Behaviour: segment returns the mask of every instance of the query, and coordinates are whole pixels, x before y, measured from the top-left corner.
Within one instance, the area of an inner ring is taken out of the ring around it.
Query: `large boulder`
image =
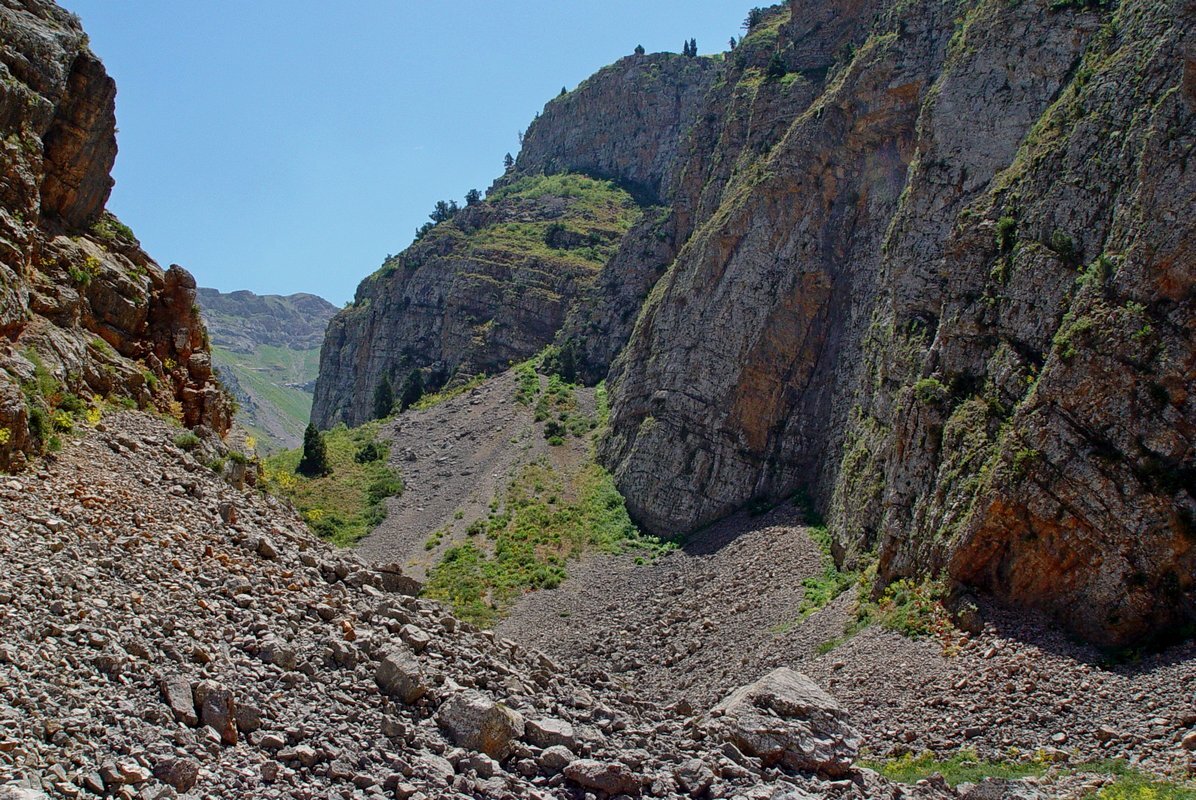
[[[787,668],[779,668],[753,683],[737,689],[713,709],[705,721],[708,733],[734,744],[745,753],[758,757],[767,765],[779,764],[792,770],[838,776],[845,774],[851,767],[860,747],[860,736],[837,701],[806,676]]]
[[[516,740],[525,734],[525,721],[520,714],[476,691],[465,691],[451,697],[441,706],[436,716],[437,722],[457,745],[468,749],[483,752],[492,757],[501,760],[510,755]]]

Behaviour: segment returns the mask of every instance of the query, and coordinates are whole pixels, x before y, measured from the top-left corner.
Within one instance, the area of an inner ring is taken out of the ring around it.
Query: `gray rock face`
[[[704,724],[711,733],[733,744],[745,753],[760,758],[764,764],[781,764],[793,770],[839,776],[850,770],[859,750],[860,738],[835,700],[806,676],[787,668],[779,668],[752,684],[739,688],[714,708]]]
[[[338,308],[317,295],[305,293],[286,295],[260,295],[244,290],[226,293],[202,287],[197,290],[197,298],[213,344],[235,351],[252,352],[263,344],[294,350],[308,350],[318,348],[322,342],[327,324]]]
[[[582,296],[642,212],[630,195],[606,182],[573,175],[548,178],[512,174],[504,184],[491,189],[487,200],[462,210],[450,220],[441,223],[400,255],[391,258],[359,287],[353,304],[336,315],[327,329],[313,402],[312,421],[324,428],[343,420],[352,425],[374,418],[374,395],[384,379],[399,393],[413,370],[421,370],[423,385],[433,388],[453,379],[500,371],[537,353],[553,341],[571,305]]]
[[[639,306],[674,255],[675,240],[661,210],[643,216],[633,203],[613,226],[584,199],[566,192],[520,196],[508,193],[523,179],[540,174],[581,174],[614,181],[640,203],[657,203],[669,195],[683,135],[694,123],[718,67],[715,60],[660,54],[628,57],[589,78],[573,92],[552,100],[527,132],[517,166],[493,186],[485,202],[466,208],[399,256],[388,258],[381,269],[360,285],[353,306],[339,313],[330,324],[322,353],[311,418],[320,428],[343,420],[353,425],[371,419],[373,394],[384,377],[397,387],[416,368],[435,382],[501,370],[552,343],[570,341],[579,349],[582,377],[598,382],[629,335]],[[511,236],[531,231],[532,241]]]
[[[505,759],[511,752],[517,739],[524,735],[525,725],[523,717],[517,712],[474,691],[465,691],[454,695],[444,702],[436,714],[436,721],[458,745],[473,750],[480,751],[496,759]]]
[[[576,172],[614,180],[652,203],[664,199],[672,182],[682,135],[696,122],[705,94],[718,73],[717,63],[710,58],[690,58],[670,53],[628,56],[594,74],[573,91],[552,100],[527,130],[517,164],[519,171],[552,173]]]
[[[962,40],[950,14],[923,2],[879,14],[844,3],[842,23],[819,28],[797,13],[748,37],[740,64],[731,58],[725,80],[735,88],[718,129],[694,130],[673,213],[685,246],[645,304],[627,348],[611,370],[612,427],[601,452],[636,518],[669,535],[705,524],[757,498],[778,499],[805,488],[826,512],[845,558],[877,552],[882,581],[937,572],[1054,614],[1083,636],[1105,645],[1130,644],[1196,617],[1190,481],[1194,452],[1183,421],[1193,417],[1191,291],[1193,173],[1181,154],[1191,141],[1193,102],[1183,78],[1191,46],[1190,10],[1178,3],[1125,5],[1116,32],[1091,10],[975,5]],[[782,81],[761,83],[750,65],[769,30],[791,69],[831,64]],[[738,155],[738,172],[726,170],[727,146]],[[824,35],[855,45],[836,52]]]

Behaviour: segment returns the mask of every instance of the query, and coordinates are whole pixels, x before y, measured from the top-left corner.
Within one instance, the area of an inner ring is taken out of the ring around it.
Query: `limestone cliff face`
[[[748,63],[728,62],[723,116],[690,143],[675,207],[678,227],[694,231],[641,313],[630,343],[612,370],[612,429],[603,452],[638,519],[669,534],[699,526],[755,498],[779,498],[804,487],[829,515],[843,558],[877,553],[881,579],[937,572],[1055,614],[1083,636],[1103,644],[1126,644],[1196,618],[1193,406],[1193,125],[1192,4],[1128,2],[1106,12],[1071,4],[972,2],[953,8],[917,2],[874,7],[848,2],[828,27],[801,3],[767,20],[744,43],[750,55],[766,36],[791,73],[770,82]]]
[[[19,468],[88,404],[97,397],[159,408],[187,424],[224,432],[230,423],[227,399],[212,377],[206,340],[195,302],[195,281],[181,268],[160,269],[139,247],[131,232],[103,209],[113,183],[109,173],[116,155],[114,85],[88,47],[77,19],[48,2],[0,3],[0,10],[0,251],[0,468]]]
[[[829,520],[841,561],[877,564],[878,586],[899,577],[941,576],[1050,613],[1092,642],[1123,646],[1196,621],[1194,266],[1194,7],[1191,0],[1124,0],[1116,7],[1077,0],[968,0],[948,6],[934,0],[793,2],[765,10],[745,39],[721,59],[630,56],[550,104],[529,130],[514,172],[497,185],[564,170],[611,178],[653,206],[621,228],[584,272],[533,267],[543,248],[525,236],[497,258],[478,256],[469,231],[578,216],[532,203],[513,208],[501,196],[470,210],[363,284],[354,307],[334,319],[323,355],[317,421],[363,420],[378,378],[414,366],[442,373],[497,370],[550,341],[573,343],[585,381],[609,377],[613,414],[600,452],[639,522],[666,536],[691,530],[748,504],[806,492]],[[539,298],[530,306],[513,287],[527,284]]]
[[[331,319],[323,346],[311,417],[317,426],[328,427],[342,421],[354,426],[374,417],[373,397],[382,380],[398,388],[413,370],[424,372],[423,385],[432,387],[470,376],[500,371],[551,344],[572,302],[590,285],[641,212],[629,195],[612,184],[577,175],[515,177],[490,191],[487,200],[462,210],[450,220],[441,223],[403,253],[392,258],[359,286],[354,303]]]
[[[644,201],[658,202],[668,197],[672,185],[682,139],[697,121],[707,91],[718,71],[718,64],[710,58],[690,58],[667,53],[630,55],[596,73],[572,91],[549,102],[526,132],[517,164],[519,171],[531,173],[576,172],[615,181]]]

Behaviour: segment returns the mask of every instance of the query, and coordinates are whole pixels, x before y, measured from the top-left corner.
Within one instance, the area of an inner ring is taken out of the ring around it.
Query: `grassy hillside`
[[[201,287],[196,293],[212,346],[213,361],[225,385],[238,401],[237,423],[254,435],[262,452],[269,453],[298,446],[310,416],[314,384],[318,371],[319,352],[327,322],[337,309],[319,296],[302,293],[287,295],[259,295],[245,290],[228,293]]]
[[[238,421],[254,434],[264,450],[271,452],[298,445],[310,415],[312,396],[310,387],[318,374],[319,349],[297,350],[269,345],[261,345],[252,353],[235,352],[214,345],[212,349],[214,363],[240,403]]]

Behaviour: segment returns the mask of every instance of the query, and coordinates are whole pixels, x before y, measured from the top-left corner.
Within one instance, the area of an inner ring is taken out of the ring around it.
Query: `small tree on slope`
[[[315,477],[329,474],[331,470],[328,464],[326,448],[322,434],[316,428],[313,423],[309,423],[305,430],[303,452],[296,471],[308,477]]]

